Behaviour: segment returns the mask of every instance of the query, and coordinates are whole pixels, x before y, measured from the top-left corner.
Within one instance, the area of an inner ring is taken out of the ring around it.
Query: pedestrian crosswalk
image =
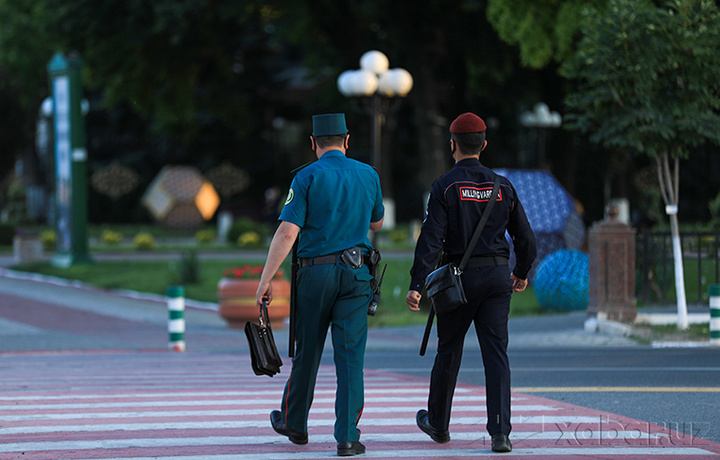
[[[309,423],[309,444],[301,447],[274,433],[269,422],[269,412],[279,407],[283,386],[290,369],[289,361],[275,378],[257,377],[251,373],[247,355],[212,353],[166,353],[87,352],[81,353],[0,353],[0,459],[175,459],[313,459],[335,457],[337,451],[333,434],[335,380],[333,367],[321,367]],[[692,436],[692,430],[685,427],[665,427],[517,392],[513,397],[513,458],[641,458],[660,455],[664,458],[709,458],[720,455],[720,444]],[[367,451],[361,458],[401,458],[424,459],[478,458],[493,455],[485,428],[484,390],[481,386],[459,385],[454,400],[450,444],[435,444],[415,426],[415,413],[427,403],[428,379],[367,369],[366,374],[366,403],[360,426]]]

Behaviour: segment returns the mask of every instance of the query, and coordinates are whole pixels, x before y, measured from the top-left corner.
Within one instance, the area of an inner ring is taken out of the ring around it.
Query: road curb
[[[167,301],[167,297],[163,295],[135,291],[123,289],[102,289],[92,285],[75,280],[70,280],[63,278],[27,272],[22,272],[0,267],[0,277],[19,280],[40,282],[65,287],[70,287],[95,292],[109,293],[117,296],[131,299],[155,302],[165,304]],[[215,303],[199,301],[190,299],[185,299],[185,305],[188,307],[202,310],[217,311],[219,306]]]

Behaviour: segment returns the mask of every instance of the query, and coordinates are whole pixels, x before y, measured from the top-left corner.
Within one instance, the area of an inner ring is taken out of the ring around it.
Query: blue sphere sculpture
[[[534,289],[537,300],[543,310],[558,310],[565,311],[586,309],[589,301],[588,285],[589,281],[589,259],[588,255],[578,250],[561,249],[548,255],[539,264],[534,280]]]

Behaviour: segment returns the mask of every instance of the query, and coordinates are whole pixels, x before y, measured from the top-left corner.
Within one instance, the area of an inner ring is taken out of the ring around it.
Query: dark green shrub
[[[244,234],[257,233],[260,237],[260,241],[264,241],[268,234],[268,230],[266,226],[251,219],[246,217],[241,217],[233,222],[233,224],[229,230],[227,236],[228,243],[238,244],[239,238]]]
[[[14,236],[16,231],[16,225],[9,223],[0,223],[0,245],[12,245]]]
[[[51,251],[55,249],[57,244],[57,233],[53,230],[45,230],[40,234],[40,238],[42,242],[44,250]]]
[[[140,232],[135,236],[133,240],[133,244],[136,250],[144,251],[145,250],[151,250],[155,248],[155,240],[153,236],[149,233],[145,232]]]
[[[173,273],[174,282],[181,285],[190,284],[195,284],[200,281],[199,266],[197,258],[194,250],[188,250],[183,252],[182,256],[179,262],[172,262],[170,268]]]
[[[203,229],[195,232],[195,238],[198,243],[205,244],[212,243],[216,238],[216,231],[212,229]]]

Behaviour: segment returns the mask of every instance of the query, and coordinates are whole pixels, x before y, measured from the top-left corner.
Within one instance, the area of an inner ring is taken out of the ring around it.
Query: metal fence
[[[671,233],[644,232],[638,234],[636,238],[636,296],[643,305],[658,305],[671,304],[676,303],[674,262]],[[708,287],[713,284],[720,284],[720,232],[685,232],[680,234],[683,255],[686,297],[688,305],[708,305]]]

